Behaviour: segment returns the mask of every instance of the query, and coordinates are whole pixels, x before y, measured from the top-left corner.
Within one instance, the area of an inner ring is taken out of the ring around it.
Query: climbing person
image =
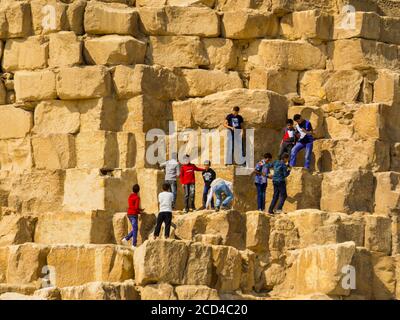
[[[280,145],[280,149],[278,157],[278,159],[281,159],[282,155],[285,153],[291,154],[291,151],[295,144],[296,140],[296,131],[294,127],[294,122],[292,119],[288,119],[287,122],[286,128],[284,129],[284,133],[283,138]]]
[[[132,192],[129,197],[128,200],[128,205],[127,216],[130,222],[132,227],[132,231],[125,237],[121,240],[122,244],[127,245],[129,240],[132,239],[132,244],[135,248],[137,244],[138,224],[138,216],[145,210],[140,208],[140,198],[139,194],[140,190],[140,186],[138,184],[134,184],[132,188]]]
[[[160,164],[160,168],[163,168],[165,171],[165,177],[164,179],[165,183],[169,184],[170,186],[171,191],[173,194],[173,202],[172,207],[174,210],[176,206],[177,194],[177,178],[179,177],[180,173],[180,165],[178,161],[177,160],[177,155],[178,154],[174,153],[171,155],[171,159],[166,161],[166,162]]]
[[[263,159],[261,160],[256,164],[254,172],[255,176],[254,180],[257,192],[257,203],[258,211],[262,212],[263,211],[265,210],[265,201],[267,185],[267,181],[269,173],[269,168],[268,164],[270,163],[272,159],[272,155],[269,153],[265,153]]]
[[[244,121],[243,117],[239,114],[240,110],[239,106],[235,106],[230,114],[226,116],[224,126],[227,130],[226,134],[225,153],[225,164],[229,165],[233,164],[233,158],[235,147],[241,147],[241,152],[243,156],[243,125]]]
[[[215,193],[215,197],[216,195],[215,210],[217,213],[220,209],[224,210],[228,210],[233,200],[233,184],[230,182],[220,178],[217,178],[211,183],[207,199],[206,206],[207,209],[210,208],[211,201]],[[226,197],[223,199],[223,195]]]
[[[277,214],[282,213],[282,210],[287,197],[286,179],[290,174],[291,169],[288,165],[289,159],[289,154],[284,153],[280,160],[276,160],[270,165],[273,169],[273,173],[272,178],[274,190],[273,196],[268,212],[270,214]],[[278,206],[276,206],[279,200]]]
[[[313,137],[313,128],[310,121],[303,119],[300,114],[296,114],[293,119],[296,122],[297,142],[291,151],[290,160],[290,166],[293,167],[296,165],[297,155],[299,151],[305,148],[306,149],[305,156],[305,165],[304,165],[306,169],[310,169],[314,138]]]
[[[195,210],[195,171],[204,171],[204,169],[198,167],[190,162],[190,155],[185,155],[184,163],[181,167],[180,172],[180,181],[183,186],[184,190],[185,213]]]
[[[204,180],[203,198],[202,207],[198,210],[202,210],[206,209],[206,205],[208,193],[211,187],[211,183],[216,179],[216,175],[215,171],[211,168],[211,162],[207,159],[204,163],[204,169],[206,169],[202,172],[203,182]],[[211,202],[211,209],[214,209],[214,200],[212,197]]]
[[[159,207],[159,212],[154,233],[154,238],[157,238],[160,234],[162,223],[165,223],[165,232],[164,234],[166,239],[169,238],[172,219],[172,214],[174,199],[174,195],[171,191],[170,184],[164,183],[162,187],[162,192],[158,195]]]

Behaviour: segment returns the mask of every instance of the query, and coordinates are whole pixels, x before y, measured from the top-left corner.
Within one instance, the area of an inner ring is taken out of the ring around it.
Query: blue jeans
[[[257,193],[257,200],[258,210],[262,210],[262,212],[265,208],[265,201],[267,184],[264,184],[256,183]]]
[[[172,194],[173,192],[173,200],[172,207],[175,208],[177,196],[177,181],[175,180],[165,180],[165,183],[169,184],[169,185],[171,189]]]
[[[128,218],[132,226],[132,230],[125,238],[128,242],[132,237],[132,245],[135,246],[137,245],[137,241],[138,225],[138,216],[136,215],[128,215]]]
[[[233,200],[233,195],[231,191],[228,186],[224,183],[220,183],[215,187],[214,192],[216,196],[216,207],[219,208],[220,208],[221,204],[221,201],[223,207],[228,207]],[[222,201],[222,193],[226,196],[223,202]]]
[[[287,197],[286,183],[285,181],[279,182],[274,181],[273,183],[274,189],[273,199],[272,200],[269,208],[269,212],[272,213],[278,201],[279,200],[280,200],[278,205],[277,210],[282,210],[284,204]]]
[[[312,159],[313,142],[304,143],[300,142],[297,142],[295,146],[293,148],[291,152],[290,161],[290,166],[293,167],[296,165],[297,158],[297,154],[303,149],[306,148],[305,157],[305,168],[310,169],[311,157]]]
[[[202,198],[203,203],[203,207],[207,206],[206,205],[208,193],[211,187],[209,186],[211,185],[204,185],[203,194],[203,200]],[[211,208],[214,209],[214,200],[212,197],[211,202]]]

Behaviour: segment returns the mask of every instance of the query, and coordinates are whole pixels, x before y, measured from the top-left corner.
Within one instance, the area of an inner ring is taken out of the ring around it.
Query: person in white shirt
[[[159,212],[155,229],[154,234],[154,238],[157,238],[159,236],[161,228],[163,221],[165,224],[165,238],[169,238],[172,219],[172,212],[173,208],[174,196],[172,192],[170,192],[170,186],[168,183],[164,183],[162,187],[163,191],[159,194],[158,198],[159,204]]]
[[[229,209],[230,204],[233,200],[233,184],[230,182],[220,178],[216,178],[211,184],[207,199],[206,206],[207,210],[209,208],[214,194],[215,194],[216,198],[215,209],[217,211],[221,210],[219,209],[225,210]],[[224,200],[222,200],[222,194],[226,195]],[[222,203],[222,208],[221,206]]]

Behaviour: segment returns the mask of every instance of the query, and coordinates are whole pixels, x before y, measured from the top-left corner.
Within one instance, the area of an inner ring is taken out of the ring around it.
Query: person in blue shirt
[[[254,172],[255,174],[255,183],[257,191],[257,199],[258,211],[260,211],[261,212],[265,210],[265,199],[266,195],[267,181],[269,173],[269,168],[268,164],[270,163],[272,159],[272,155],[270,153],[266,153],[261,161],[256,164]]]
[[[289,154],[285,153],[281,156],[281,160],[277,160],[268,166],[273,167],[273,173],[272,177],[274,190],[273,196],[268,212],[270,214],[281,213],[285,202],[287,197],[286,179],[290,174],[291,169],[288,165],[289,159]],[[276,206],[279,200],[278,206]]]
[[[293,119],[297,123],[296,127],[297,135],[298,139],[296,144],[293,148],[291,152],[290,159],[290,166],[293,167],[296,165],[297,155],[302,149],[306,148],[305,157],[305,168],[310,170],[310,165],[312,156],[313,144],[314,139],[313,136],[313,128],[310,121],[303,119],[300,114],[296,114]]]

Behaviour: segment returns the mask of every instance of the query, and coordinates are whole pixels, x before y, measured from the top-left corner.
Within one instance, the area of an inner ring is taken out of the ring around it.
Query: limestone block
[[[9,249],[10,248],[6,246],[2,246],[1,248],[0,246],[0,279],[1,283],[5,282],[6,280],[8,265]]]
[[[84,20],[84,28],[87,34],[96,34],[100,35],[107,34],[136,35],[138,30],[138,14],[135,9],[122,4],[116,4],[104,3],[96,1],[91,1],[86,5]]]
[[[53,134],[45,136],[39,135],[32,138],[32,145],[35,167],[39,169],[66,169],[76,167],[75,139],[73,135],[67,134]]]
[[[80,132],[85,132],[101,130],[110,131],[118,131],[120,127],[118,121],[118,109],[119,107],[117,101],[112,98],[99,98],[97,99],[81,100],[77,103],[77,107],[80,113]]]
[[[257,252],[263,252],[268,250],[269,245],[268,245],[270,229],[270,220],[267,215],[255,211],[251,212],[246,212],[246,248],[252,251]]]
[[[74,134],[78,132],[80,127],[80,115],[75,102],[65,101],[53,100],[51,101],[44,101],[39,103],[35,108],[34,119],[35,126],[33,128],[33,132],[37,134]]]
[[[278,18],[274,15],[270,13],[267,13],[250,10],[239,10],[235,9],[235,11],[225,11],[222,20],[222,32],[225,38],[236,39],[249,39],[256,38],[273,37],[277,35],[279,31],[279,25]]]
[[[164,180],[164,173],[160,170],[150,169],[144,168],[146,169],[137,169],[137,181],[139,185],[144,186],[148,186],[147,191],[141,194],[141,198],[142,208],[144,208],[146,212],[158,212],[158,204],[154,201],[158,196],[161,191],[161,187]]]
[[[195,236],[194,237],[194,241],[204,243],[202,244],[209,245],[221,245],[222,243],[222,237],[218,235],[208,234],[199,234]]]
[[[189,251],[188,250],[188,243],[183,241],[169,240],[156,240],[154,241],[147,241],[135,250],[134,256],[135,276],[135,280],[137,285],[144,285],[156,282],[165,282],[174,285],[183,284],[186,263],[188,260]]]
[[[208,215],[207,219],[206,234],[216,234],[221,236],[223,240],[223,244],[228,246],[232,246],[239,249],[244,249],[246,246],[246,233],[243,227],[244,224],[246,224],[246,215],[233,210],[229,210],[228,212],[221,212],[215,213]]]
[[[220,300],[217,290],[204,286],[185,285],[183,286],[177,286],[175,289],[178,300]]]
[[[329,47],[330,57],[332,61],[333,67],[336,70],[342,70],[353,69],[362,70],[372,68],[381,68],[396,69],[399,67],[398,58],[397,46],[371,40],[359,39],[346,39],[344,40],[338,40],[331,43]]]
[[[289,108],[288,113],[288,118],[293,119],[294,115],[297,114],[301,114],[303,118],[309,120],[311,123],[313,127],[314,131],[313,136],[316,138],[323,138],[325,133],[324,126],[324,113],[322,109],[317,107],[305,106],[294,106]]]
[[[396,292],[396,271],[395,258],[390,256],[385,256],[382,254],[376,253],[372,253],[373,276],[372,287],[373,294],[373,298],[377,300],[390,300],[394,299]]]
[[[118,167],[118,142],[116,133],[104,131],[88,131],[79,133],[76,138],[76,160],[77,168],[97,168],[112,169]]]
[[[365,215],[365,247],[371,251],[375,251],[384,253],[387,255],[391,255],[391,222],[392,222],[390,217],[374,215]]]
[[[400,143],[396,143],[391,146],[391,165],[390,170],[393,171],[400,171]]]
[[[21,69],[28,70],[39,69],[47,67],[48,54],[48,43],[44,41],[44,39],[39,36],[33,36],[26,39],[11,39],[6,41],[4,48],[4,53],[2,62],[2,66],[3,70],[8,72],[10,71],[23,70]],[[29,52],[29,54],[25,53]]]
[[[148,66],[146,65],[126,66],[121,65],[116,67],[113,76],[114,84],[117,94],[120,99],[130,98],[141,94],[145,94],[160,100],[173,100],[182,98],[186,96],[188,91],[188,87],[183,78],[170,69],[159,66]]]
[[[148,35],[158,35],[162,36],[175,35],[190,35],[204,37],[215,37],[219,36],[220,30],[219,18],[216,12],[210,8],[202,7],[175,6],[170,4],[170,6],[162,7],[143,7],[138,10],[144,33]]]
[[[229,292],[237,290],[240,286],[241,282],[241,275],[242,271],[241,260],[241,256],[240,252],[235,248],[228,246],[212,246],[213,263],[215,268],[217,277],[216,282],[214,287],[220,292]]]
[[[36,34],[46,34],[63,30],[67,30],[67,11],[68,5],[62,2],[55,0],[31,0],[30,3],[32,15],[32,19],[33,31]]]
[[[141,300],[177,300],[177,299],[174,288],[172,285],[165,283],[162,283],[158,284],[150,284],[143,287],[138,287],[140,288],[140,292]]]
[[[329,40],[331,37],[333,21],[332,17],[326,14],[322,13],[317,10],[309,10],[303,11],[294,12],[290,14],[286,15],[281,19],[280,26],[281,30],[280,33],[286,38],[290,40],[305,39],[312,39]]]
[[[96,64],[113,65],[124,64],[128,65],[132,64],[143,63],[146,52],[146,43],[129,36],[111,35],[107,35],[101,37],[87,38],[84,43],[84,52],[85,60],[90,64]]]
[[[47,213],[39,215],[34,237],[34,242],[45,244],[54,244],[65,243],[78,245],[85,244],[104,244],[112,242],[111,226],[112,222],[112,215],[113,214],[101,211],[91,211],[93,212],[77,213],[63,212],[51,213]],[[68,233],[64,231],[68,229]]]
[[[49,60],[48,62],[50,67],[64,67],[78,65],[83,62],[82,57],[82,41],[78,39],[74,32],[66,31],[55,33],[51,33],[49,36]]]
[[[188,95],[191,97],[200,97],[209,95],[220,91],[224,91],[231,90],[243,87],[242,80],[237,72],[233,72],[225,73],[221,71],[210,71],[198,69],[189,69],[185,70],[182,70],[183,77],[187,87],[188,87]]]
[[[223,38],[203,38],[202,42],[204,46],[209,60],[209,65],[206,67],[210,69],[227,70],[231,70],[236,67],[239,54],[238,50],[232,40]]]
[[[188,256],[185,271],[183,283],[189,285],[202,285],[211,286],[212,282],[213,272],[213,267],[212,250],[211,246],[206,246],[200,243],[190,243],[188,250]]]
[[[377,103],[386,103],[391,105],[399,101],[398,91],[400,86],[399,73],[394,72],[390,70],[383,69],[378,71],[377,78],[374,84],[374,94],[373,101]]]
[[[0,81],[0,105],[4,105],[7,104],[7,96],[8,94],[6,86],[4,82],[5,81]]]
[[[88,66],[84,67],[69,67],[61,68],[57,76],[57,91],[59,98],[64,100],[83,99],[87,99],[103,97],[108,95],[111,87],[111,78],[109,73],[105,67],[101,66]]]
[[[355,131],[359,137],[364,139],[368,139],[372,138],[385,140],[390,139],[391,135],[388,129],[390,126],[390,107],[386,105],[380,104],[368,104],[360,106],[354,114],[353,122]]]
[[[372,211],[373,201],[371,197],[373,193],[374,184],[373,179],[373,175],[370,171],[356,170],[341,170],[324,173],[324,177],[322,182],[321,195],[321,210],[351,213],[355,211],[365,211],[370,212]]]
[[[0,170],[7,170],[15,172],[22,172],[26,170],[30,170],[33,166],[31,140],[28,138],[21,139],[14,139],[0,140]]]
[[[127,210],[127,200],[131,190],[132,185],[136,183],[136,172],[133,170],[114,170],[108,173],[97,169],[66,169],[64,198],[61,202],[65,210],[75,212],[95,210],[100,210],[121,212]]]
[[[260,60],[260,65],[269,68],[282,68],[296,71],[314,69],[324,69],[326,63],[325,50],[323,46],[314,46],[307,42],[303,41],[270,40],[261,40],[258,50],[258,56]]]
[[[56,87],[56,78],[54,72],[47,70],[43,71],[16,71],[14,78],[14,82],[16,97],[16,101],[32,101],[49,100],[57,98]]]
[[[34,230],[35,229],[36,219],[29,216],[10,215],[8,216],[4,216],[0,221],[0,246],[4,246],[18,244],[22,244],[26,242],[32,242]]]
[[[365,248],[361,247],[356,247],[356,251],[353,257],[351,264],[355,269],[356,281],[356,289],[352,291],[352,295],[359,295],[365,299],[373,299],[373,281],[374,273],[373,269],[371,252]]]
[[[191,110],[193,118],[195,124],[204,129],[208,128],[211,129],[219,127],[223,123],[226,116],[235,105],[241,107],[241,113],[245,120],[248,127],[281,129],[284,125],[287,115],[287,99],[279,94],[265,90],[234,89],[229,91],[222,92],[211,95],[204,98],[191,99],[186,101],[173,103],[173,105],[185,105],[187,109]],[[216,110],[212,114],[208,110]]]
[[[10,193],[8,197],[8,206],[19,212],[26,213],[24,212],[33,213],[55,211],[59,210],[61,207],[64,190],[63,186],[65,177],[65,173],[61,170],[36,170],[16,176],[13,180]]]
[[[112,245],[55,245],[50,248],[47,257],[47,264],[53,268],[54,285],[60,288],[72,286],[78,286],[90,282],[98,281],[121,282],[125,280],[132,279],[134,275],[133,262],[133,249]]]
[[[379,40],[383,42],[395,44],[400,44],[400,38],[397,34],[397,33],[392,31],[398,29],[400,25],[400,19],[397,17],[390,17],[382,16],[380,20],[381,24],[380,35]]]
[[[336,296],[345,296],[350,294],[350,290],[342,287],[341,281],[343,277],[342,268],[350,264],[356,249],[354,242],[346,242],[339,244],[332,244],[320,246],[316,246],[292,251],[289,258],[291,262],[285,278],[284,282],[274,288],[273,293],[288,297],[314,293],[321,293]]]
[[[180,215],[175,218],[174,222],[176,226],[175,230],[175,234],[179,239],[186,240],[192,240],[194,236],[205,233],[207,222],[207,214],[203,211],[197,212],[187,215]]]
[[[5,16],[7,23],[7,38],[13,38],[26,37],[30,35],[32,30],[32,26],[31,11],[30,5],[28,1],[20,1],[16,2],[14,1],[10,1],[5,4]]]
[[[217,9],[220,11],[231,11],[237,9],[247,9],[254,8],[254,1],[250,0],[216,0],[215,7]]]
[[[135,166],[136,148],[136,144],[135,137],[133,133],[125,132],[117,132],[118,152],[119,150],[118,159],[118,168],[132,168]]]
[[[215,0],[169,0],[167,1],[170,6],[205,6],[210,7],[212,8],[214,6]],[[156,1],[161,1],[159,0],[153,0]],[[138,1],[142,1],[144,0],[140,0]],[[162,1],[164,0],[160,0]]]
[[[31,296],[36,290],[37,288],[36,286],[31,284],[21,285],[20,285],[0,284],[0,291],[2,295],[2,299],[4,297],[4,293],[11,294],[9,295],[15,294],[26,295],[27,297],[28,298],[24,300],[28,300]]]
[[[0,106],[0,120],[3,124],[0,129],[0,139],[4,139],[23,138],[29,133],[31,129],[33,124],[32,113],[19,108],[15,108],[14,106],[10,105]]]
[[[40,289],[35,291],[33,294],[33,296],[45,299],[46,300],[61,300],[61,294],[59,289],[55,287],[48,287],[46,288]]]
[[[256,68],[251,71],[250,76],[249,89],[260,89],[273,91],[278,93],[284,95],[292,93],[297,93],[297,88],[298,74],[296,71],[273,69],[260,68]]]
[[[392,219],[392,255],[398,255],[400,252],[400,218],[397,216],[393,216]]]
[[[381,24],[381,17],[377,13],[373,12],[355,12],[355,25],[350,27],[346,25],[346,15],[342,13],[338,15],[334,16],[334,30],[333,35],[334,39],[364,38],[365,39],[378,40],[380,36]]]
[[[150,64],[157,64],[168,67],[197,68],[201,66],[206,66],[210,63],[204,46],[199,37],[193,36],[151,36],[149,42],[149,47],[147,51],[147,58]]]
[[[67,13],[67,21],[68,29],[74,32],[75,34],[80,35],[84,34],[84,15],[87,2],[86,0],[76,0],[68,4]]]

